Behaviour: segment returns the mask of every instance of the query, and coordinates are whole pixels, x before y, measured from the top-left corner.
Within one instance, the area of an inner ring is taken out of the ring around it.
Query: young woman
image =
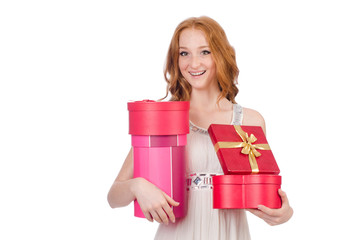
[[[179,24],[175,31],[169,48],[165,70],[165,76],[172,101],[190,101],[190,132],[186,149],[187,155],[187,172],[191,178],[188,194],[188,211],[186,217],[176,220],[170,206],[178,206],[176,202],[153,184],[142,178],[133,178],[133,166],[132,151],[128,155],[123,166],[111,188],[108,195],[108,200],[111,207],[122,207],[137,199],[146,218],[150,221],[155,220],[160,223],[155,239],[198,239],[250,239],[245,211],[241,209],[212,209],[212,189],[210,184],[202,183],[202,187],[193,185],[193,181],[196,177],[209,178],[216,174],[223,174],[222,170],[207,131],[210,124],[254,125],[261,126],[265,133],[265,123],[263,118],[257,111],[242,107],[235,102],[235,97],[238,92],[236,85],[237,77],[239,72],[236,64],[235,53],[220,25],[212,19],[207,17],[187,19]],[[258,209],[249,209],[250,212],[261,218],[271,225],[281,224],[289,220],[293,213],[285,193],[279,190],[283,206],[279,209],[271,209],[261,205]]]

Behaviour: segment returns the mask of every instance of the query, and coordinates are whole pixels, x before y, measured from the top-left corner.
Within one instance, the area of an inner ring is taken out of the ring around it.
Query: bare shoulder
[[[265,134],[266,131],[265,126],[265,121],[263,117],[258,111],[248,108],[243,108],[243,118],[242,125],[251,126],[261,126]]]

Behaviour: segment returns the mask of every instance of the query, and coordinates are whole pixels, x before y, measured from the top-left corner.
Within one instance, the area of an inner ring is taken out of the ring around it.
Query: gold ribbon
[[[214,146],[216,152],[221,148],[241,148],[241,153],[245,154],[249,156],[249,161],[252,171],[252,173],[259,173],[259,170],[256,158],[257,157],[261,156],[261,153],[256,150],[271,150],[269,145],[267,144],[253,144],[257,139],[252,133],[250,136],[242,130],[241,126],[237,125],[233,125],[236,131],[243,141],[241,142],[217,142]]]

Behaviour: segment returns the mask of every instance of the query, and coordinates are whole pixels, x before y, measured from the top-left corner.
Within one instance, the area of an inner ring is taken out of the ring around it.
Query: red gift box
[[[262,174],[273,174],[277,175],[280,171],[268,144],[264,133],[261,127],[257,126],[247,126],[229,125],[211,124],[208,131],[223,170],[224,174],[253,174],[257,173]]]
[[[270,208],[281,208],[281,200],[278,193],[281,183],[281,176],[277,175],[268,175],[264,174],[262,175],[255,174],[251,175],[221,175],[213,177],[213,208],[220,209],[241,208],[239,209],[256,208],[261,204]]]
[[[240,209],[251,208],[257,208],[259,204],[271,208],[280,208],[282,203],[278,191],[281,185],[281,176],[278,175],[280,171],[268,144],[261,126],[254,126],[223,125],[213,124],[209,127],[208,131],[221,165],[225,175],[213,176],[213,208],[219,209],[242,208]]]

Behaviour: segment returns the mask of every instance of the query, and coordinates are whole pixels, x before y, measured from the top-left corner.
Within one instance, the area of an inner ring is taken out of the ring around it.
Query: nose
[[[200,60],[198,56],[193,56],[191,60],[190,66],[195,69],[199,67],[200,65]]]

